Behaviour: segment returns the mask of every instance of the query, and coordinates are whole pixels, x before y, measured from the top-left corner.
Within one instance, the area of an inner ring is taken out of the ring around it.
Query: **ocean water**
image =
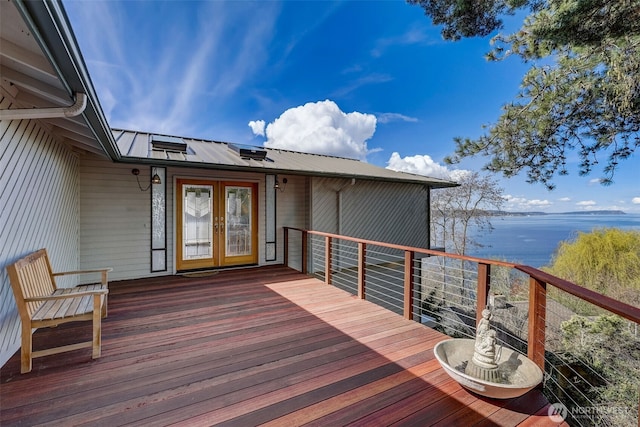
[[[541,267],[549,264],[556,249],[561,241],[572,240],[576,237],[578,232],[589,232],[596,228],[611,227],[640,230],[640,215],[634,214],[606,215],[597,214],[591,215],[549,214],[545,215],[495,217],[491,221],[494,228],[493,232],[472,232],[474,239],[482,243],[485,247],[472,249],[467,251],[468,255],[492,259],[501,259],[537,267]]]

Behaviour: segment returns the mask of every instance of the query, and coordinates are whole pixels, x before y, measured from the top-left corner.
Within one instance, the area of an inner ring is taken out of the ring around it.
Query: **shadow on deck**
[[[35,359],[31,374],[19,374],[19,352],[0,370],[0,424],[4,426],[49,423],[57,425],[205,425],[246,426],[264,424],[281,426],[316,425],[443,425],[534,426],[555,425],[547,415],[548,402],[537,389],[518,399],[504,401],[482,398],[463,389],[446,375],[433,356],[433,346],[446,336],[283,266],[219,272],[208,277],[190,278],[175,276],[110,283],[109,316],[103,323],[102,358],[92,361],[89,349]],[[34,336],[34,348],[49,340],[65,341],[70,334],[75,339],[91,336],[90,322],[37,331]]]

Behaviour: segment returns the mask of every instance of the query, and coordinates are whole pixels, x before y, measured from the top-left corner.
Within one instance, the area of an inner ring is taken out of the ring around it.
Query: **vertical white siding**
[[[20,323],[5,266],[28,253],[41,248],[47,248],[54,268],[58,271],[73,270],[79,267],[79,236],[78,161],[76,156],[62,143],[51,136],[35,121],[0,121],[0,251],[0,367],[19,349],[20,333]],[[9,100],[1,99],[0,108],[8,108]],[[69,286],[72,282],[62,282],[61,286]]]
[[[151,190],[141,191],[131,170],[137,167],[140,171],[139,179],[144,189],[150,182],[150,170],[148,166],[117,164],[97,156],[86,156],[81,160],[80,173],[80,241],[81,255],[80,262],[83,269],[103,267],[112,267],[113,271],[109,274],[110,280],[120,280],[169,274],[165,272],[151,274],[151,254],[150,250],[151,240]]]
[[[265,264],[265,249],[264,214],[265,202],[264,173],[243,173],[202,169],[167,168],[166,182],[167,188],[166,198],[167,202],[167,271],[151,273],[150,245],[151,239],[151,198],[150,191],[141,191],[130,169],[137,168],[141,171],[139,177],[142,186],[146,187],[150,180],[150,167],[146,165],[115,164],[96,156],[87,156],[81,160],[81,223],[80,232],[81,264],[82,268],[108,266],[114,269],[110,276],[110,280],[118,280],[174,274],[175,204],[175,179],[180,178],[188,178],[236,181],[258,182],[259,244],[259,264]],[[282,262],[281,255],[278,262]]]

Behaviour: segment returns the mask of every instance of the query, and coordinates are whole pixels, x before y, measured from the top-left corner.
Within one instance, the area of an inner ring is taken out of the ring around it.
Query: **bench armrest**
[[[53,273],[53,276],[59,276],[68,275],[81,274],[109,272],[113,271],[113,268],[103,268],[99,269],[83,270],[73,271],[59,272]]]
[[[109,272],[113,271],[113,268],[102,268],[100,269],[81,270],[75,271],[57,272],[52,274],[53,277],[59,276],[70,275],[88,274],[93,273],[101,273],[101,283],[106,286],[108,282],[107,276]]]
[[[104,295],[108,294],[108,289],[102,289],[100,290],[96,290],[76,292],[55,295],[37,296],[23,299],[26,302],[35,302],[40,301],[55,300],[73,298],[81,297],[86,296],[100,295]]]

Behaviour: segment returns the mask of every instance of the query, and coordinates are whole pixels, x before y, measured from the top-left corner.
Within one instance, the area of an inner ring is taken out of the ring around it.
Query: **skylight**
[[[267,151],[265,150],[261,150],[256,147],[252,146],[240,145],[228,144],[229,148],[233,151],[237,153],[242,159],[249,159],[261,161],[266,159]]]
[[[174,152],[181,153],[187,153],[188,145],[180,138],[161,135],[151,135],[151,142],[153,150],[161,150]]]

